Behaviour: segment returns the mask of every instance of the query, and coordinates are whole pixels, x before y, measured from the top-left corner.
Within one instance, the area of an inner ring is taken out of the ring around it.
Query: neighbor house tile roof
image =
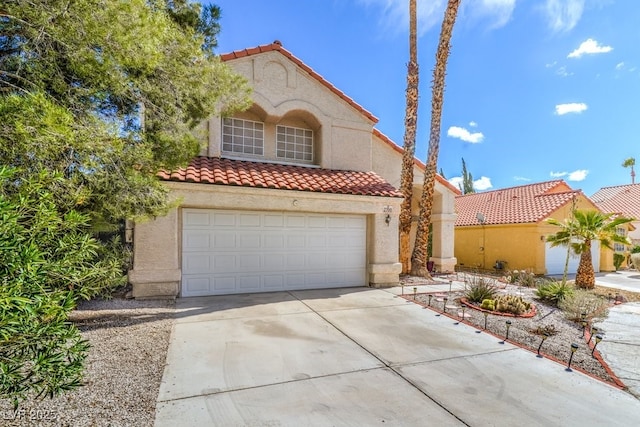
[[[562,179],[545,182],[485,192],[457,196],[455,203],[457,215],[455,226],[463,226],[480,225],[476,214],[480,213],[484,216],[486,225],[525,223],[536,223],[546,218],[553,212],[569,202],[578,195],[583,193],[579,190],[572,190]]]
[[[222,158],[196,157],[188,166],[171,172],[162,171],[158,174],[162,180],[205,184],[238,186],[341,194],[392,197],[401,197],[400,193],[390,184],[373,172],[366,172],[335,170],[297,166],[235,160]]]
[[[640,219],[640,184],[630,184],[624,185],[600,188],[590,199],[603,211],[610,213],[618,213],[628,217]]]
[[[404,154],[404,148],[400,147],[387,136],[374,127],[373,134],[400,154]],[[436,180],[456,194],[461,194],[460,190],[453,185],[445,179],[440,175],[436,173]],[[425,164],[416,158],[414,156],[414,164],[420,169],[424,172],[426,168]]]
[[[358,111],[374,123],[378,123],[378,118],[361,106],[348,96],[325,79],[319,74],[283,47],[281,42],[276,40],[272,43],[267,45],[261,45],[253,48],[249,48],[231,52],[220,55],[221,60],[226,61],[237,59],[257,54],[269,52],[278,52],[289,59],[332,92],[338,96]]]

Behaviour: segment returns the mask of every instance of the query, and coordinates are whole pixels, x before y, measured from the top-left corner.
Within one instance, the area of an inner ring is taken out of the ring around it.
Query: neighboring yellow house
[[[569,217],[573,206],[577,209],[589,209],[600,210],[592,201],[579,190],[573,190],[562,180],[550,181],[479,193],[458,196],[456,199],[455,254],[460,267],[492,270],[500,267],[504,270],[528,270],[536,274],[554,275],[563,273],[567,254],[566,247],[553,247],[545,241],[547,235],[555,233],[559,228],[545,223],[546,218],[554,218],[561,221]],[[595,271],[613,271],[613,252],[603,247],[601,252],[599,242],[593,242],[592,255]],[[580,259],[571,253],[568,272],[575,273]]]
[[[185,168],[159,175],[181,205],[164,217],[134,225],[134,261],[129,276],[135,298],[215,295],[354,286],[390,286],[399,284],[398,216],[402,198],[398,190],[403,150],[374,128],[378,119],[292,54],[277,42],[221,55],[221,59],[246,78],[253,89],[253,104],[248,110],[229,117],[212,117],[200,126],[205,135],[200,155]],[[453,245],[455,188],[439,177],[435,189],[433,220],[434,231],[432,260],[440,271],[452,271],[456,263]],[[417,162],[414,191],[419,192],[423,171]]]
[[[591,198],[594,202],[602,211],[607,212],[616,213],[630,218],[634,218],[634,220],[627,229],[620,228],[618,233],[627,235],[631,240],[634,245],[640,245],[640,184],[629,184],[602,188],[595,193]],[[624,245],[615,244],[615,251],[622,254],[628,255],[630,248]],[[627,255],[625,261],[622,266],[627,266]]]

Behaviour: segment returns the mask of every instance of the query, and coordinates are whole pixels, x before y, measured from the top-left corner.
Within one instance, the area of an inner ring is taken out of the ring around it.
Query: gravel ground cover
[[[518,295],[535,305],[536,315],[529,318],[504,316],[490,313],[486,318],[486,328],[484,312],[467,307],[464,311],[464,322],[478,329],[495,335],[498,343],[506,338],[507,320],[511,322],[509,329],[508,341],[517,344],[532,351],[532,357],[536,357],[537,351],[544,337],[539,333],[546,328],[555,332],[544,340],[540,352],[541,356],[555,360],[566,369],[572,353],[571,345],[575,343],[579,346],[573,355],[571,369],[578,369],[609,383],[616,384],[616,379],[611,375],[600,358],[592,356],[594,340],[587,341],[586,336],[589,336],[589,327],[584,332],[581,325],[567,319],[562,311],[553,305],[546,304],[535,298],[535,289],[496,281],[500,293]],[[429,307],[429,294],[432,295],[430,308],[444,314],[444,297],[448,295],[446,314],[452,317],[452,322],[461,322],[463,312],[460,298],[464,296],[464,291],[456,291],[440,293],[435,291],[417,294],[415,302]],[[436,283],[420,278],[406,276],[401,280],[406,287]],[[413,294],[407,293],[404,297],[414,302]],[[597,346],[594,355],[599,357]]]
[[[86,363],[85,386],[52,399],[24,401],[16,413],[9,402],[0,401],[0,426],[109,426],[113,427],[128,426],[152,426],[154,422],[156,401],[164,369],[169,339],[174,317],[175,301],[140,301],[114,298],[109,300],[82,301],[71,316],[71,321],[77,325],[83,335],[92,345]]]

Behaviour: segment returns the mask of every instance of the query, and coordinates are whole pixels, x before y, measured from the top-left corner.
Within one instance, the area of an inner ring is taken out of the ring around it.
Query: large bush
[[[43,172],[25,181],[15,179],[11,170],[0,168],[0,259],[0,398],[12,400],[15,404],[30,395],[41,397],[55,395],[63,391],[80,386],[82,382],[83,362],[87,355],[88,343],[82,339],[77,329],[68,322],[68,314],[74,308],[78,297],[89,298],[123,284],[122,259],[114,255],[104,256],[101,244],[89,235],[87,217],[72,210],[65,212],[60,211],[52,194],[47,188],[55,185],[60,178]]]

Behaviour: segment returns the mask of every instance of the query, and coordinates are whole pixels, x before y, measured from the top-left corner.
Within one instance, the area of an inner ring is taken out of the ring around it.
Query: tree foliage
[[[60,208],[54,193],[48,190],[65,181],[60,174],[51,175],[45,170],[22,181],[16,180],[17,172],[3,167],[0,170],[0,274],[0,397],[12,399],[15,403],[33,393],[37,396],[52,396],[81,385],[83,362],[88,352],[88,343],[81,339],[78,330],[67,322],[68,313],[74,308],[77,297],[88,298],[123,284],[122,270],[124,259],[109,251],[89,234],[89,217],[76,211]]]
[[[569,246],[574,253],[581,256],[575,281],[576,286],[583,288],[593,288],[595,284],[595,275],[592,263],[591,250],[592,241],[598,241],[603,246],[612,250],[612,243],[630,244],[628,237],[617,234],[617,228],[634,220],[614,214],[608,214],[593,210],[578,210],[573,210],[573,216],[563,221],[559,221],[553,218],[546,219],[549,224],[561,227],[556,233],[548,236],[546,240],[553,246]]]
[[[468,194],[475,193],[475,190],[473,186],[473,180],[472,173],[468,172],[464,158],[462,158],[462,182],[459,187],[463,195],[464,194]]]
[[[0,6],[0,166],[0,309],[0,396],[17,402],[33,392],[38,396],[51,396],[81,384],[83,361],[89,348],[66,318],[79,298],[90,298],[126,283],[126,254],[117,240],[106,244],[91,237],[93,232],[127,219],[163,215],[170,206],[167,191],[156,178],[157,171],[183,165],[201,150],[198,124],[213,114],[224,114],[250,105],[249,86],[214,54],[220,9],[185,0],[46,0],[36,1],[4,0]]]
[[[166,195],[154,180],[158,169],[171,168],[187,163],[200,149],[195,126],[211,114],[246,107],[249,101],[247,84],[212,53],[218,28],[216,20],[220,10],[185,1],[133,0],[127,2],[89,0],[79,1],[45,0],[36,2],[4,1],[0,26],[0,88],[9,106],[3,112],[9,115],[10,125],[2,115],[2,139],[15,147],[1,152],[3,164],[14,165],[48,154],[55,155],[53,165],[68,176],[71,189],[81,180],[85,196],[81,210],[110,221],[126,217],[161,215],[166,207]],[[44,132],[56,117],[62,117],[64,125],[77,136],[65,144],[63,133]],[[50,143],[57,144],[56,153],[48,153]],[[12,126],[20,128],[21,132],[13,131]]]

